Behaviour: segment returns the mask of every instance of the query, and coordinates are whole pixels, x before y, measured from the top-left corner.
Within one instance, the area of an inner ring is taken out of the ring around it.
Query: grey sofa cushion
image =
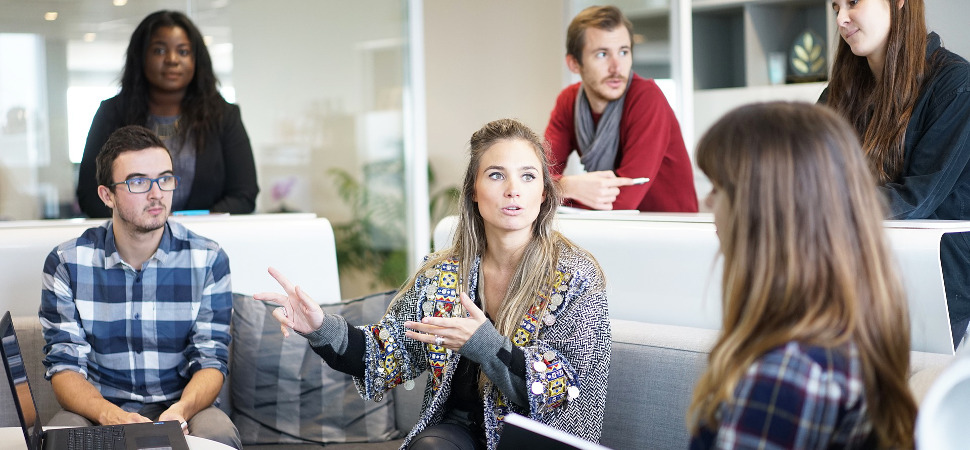
[[[600,443],[612,449],[654,449],[687,448],[689,438],[686,426],[686,413],[695,383],[706,367],[708,354],[717,337],[717,331],[693,328],[645,323],[612,319],[611,324],[613,341],[606,411],[604,415],[604,427]]]
[[[305,339],[294,333],[284,340],[277,321],[271,315],[273,307],[246,296],[235,295],[232,328],[231,376],[232,416],[244,444],[378,442],[398,437],[395,421],[393,396],[386,396],[382,402],[365,401],[360,398],[350,376],[330,369],[322,359],[310,349]],[[383,314],[394,292],[386,292],[323,307],[327,313],[343,315],[351,325],[375,323]]]

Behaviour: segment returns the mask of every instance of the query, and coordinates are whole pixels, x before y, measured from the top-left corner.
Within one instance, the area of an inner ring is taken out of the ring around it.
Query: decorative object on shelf
[[[824,49],[824,39],[811,29],[807,29],[797,36],[789,53],[789,60],[792,73],[788,78],[788,82],[806,82],[823,81],[827,78],[826,61]]]
[[[787,56],[785,52],[770,52],[768,56],[768,66],[769,82],[774,85],[784,84],[786,79]]]

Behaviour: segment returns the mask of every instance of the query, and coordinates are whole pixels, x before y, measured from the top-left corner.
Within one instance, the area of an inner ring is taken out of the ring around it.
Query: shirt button
[[[134,315],[134,319],[138,320],[139,318],[140,320],[140,313],[135,313]]]

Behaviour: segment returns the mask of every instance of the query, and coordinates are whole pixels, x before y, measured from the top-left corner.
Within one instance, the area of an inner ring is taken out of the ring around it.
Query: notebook
[[[521,415],[511,413],[505,416],[502,432],[497,446],[497,450],[511,450],[532,448],[550,450],[609,450],[608,448],[567,433]]]
[[[37,414],[37,409],[27,375],[25,363],[9,312],[8,310],[0,320],[0,350],[7,380],[18,415],[28,449],[35,450],[99,449],[152,450],[188,450],[187,442],[177,421],[55,429],[44,431]]]

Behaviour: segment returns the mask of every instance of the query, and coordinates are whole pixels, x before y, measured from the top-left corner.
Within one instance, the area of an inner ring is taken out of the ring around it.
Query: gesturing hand
[[[593,209],[604,210],[612,210],[614,202],[621,191],[618,187],[632,185],[634,180],[630,178],[618,177],[611,171],[605,170],[561,177],[560,184],[564,196],[575,200]]]
[[[453,350],[459,350],[487,319],[483,311],[476,306],[463,291],[460,295],[460,303],[468,313],[468,317],[453,317],[449,318],[439,317],[424,317],[421,322],[406,321],[403,325],[411,330],[406,331],[406,337],[425,343],[440,345]]]
[[[270,267],[268,271],[277,281],[284,290],[285,295],[277,293],[268,292],[253,294],[254,299],[281,305],[271,313],[280,322],[283,335],[289,337],[288,328],[306,334],[318,329],[322,325],[325,315],[321,308],[298,286],[294,286],[287,278],[274,268]]]

